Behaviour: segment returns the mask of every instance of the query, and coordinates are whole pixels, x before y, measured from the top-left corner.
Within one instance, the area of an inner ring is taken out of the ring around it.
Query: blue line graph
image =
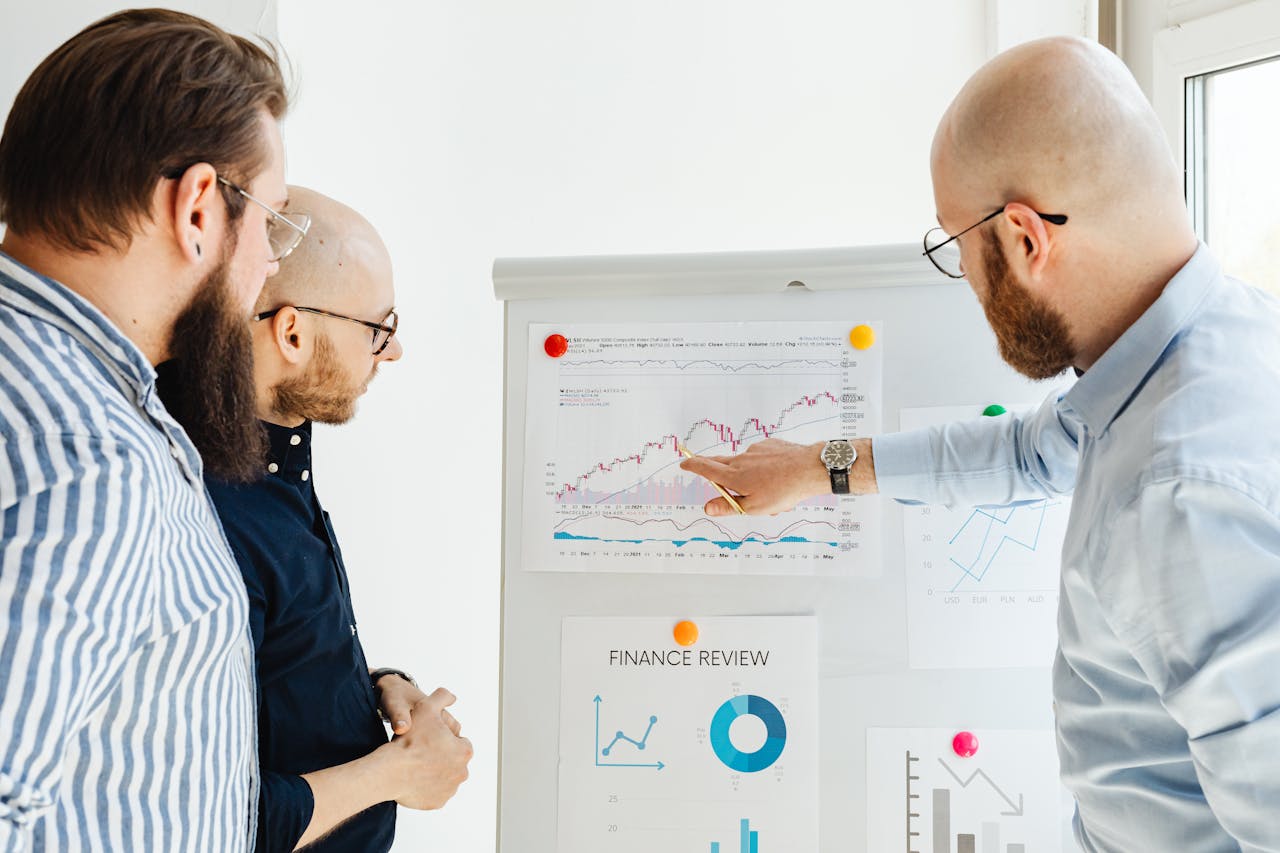
[[[648,720],[648,725],[643,736],[639,740],[629,737],[622,730],[617,731],[612,741],[607,746],[600,748],[600,709],[603,700],[600,695],[596,695],[593,700],[595,707],[595,744],[594,763],[598,767],[648,768],[661,771],[666,765],[660,760],[648,763],[627,763],[602,761],[601,757],[609,757],[614,748],[620,741],[631,744],[636,750],[642,750],[646,748],[649,737],[658,721],[657,715],[651,715]]]
[[[644,750],[649,736],[657,722],[657,717],[651,715],[645,732],[641,739],[637,740],[627,736],[624,732],[620,731],[616,732],[613,740],[606,746],[601,749],[601,755],[608,756],[611,752],[613,748],[620,740],[632,744],[637,750]]]
[[[962,562],[951,555],[948,560],[963,573],[949,591],[954,592],[967,579],[981,583],[1007,544],[1033,552],[1038,549],[1046,515],[1051,507],[1058,506],[1060,502],[1041,501],[1027,506],[1008,507],[996,510],[981,508],[975,508],[947,543],[949,547],[955,545],[973,524],[974,531],[969,532],[969,540],[977,538],[977,546],[970,561]],[[1032,534],[1019,537],[1011,532],[1016,521],[1023,530],[1035,529]],[[1023,522],[1029,516],[1030,522]]]

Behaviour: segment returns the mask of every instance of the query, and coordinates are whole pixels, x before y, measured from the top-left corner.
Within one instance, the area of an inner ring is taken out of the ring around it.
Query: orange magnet
[[[698,626],[692,621],[685,620],[677,623],[674,629],[673,634],[676,643],[682,646],[692,646],[697,642],[699,634]]]
[[[873,346],[876,338],[874,329],[870,326],[865,324],[860,324],[852,329],[849,336],[850,343],[856,350],[867,350]]]

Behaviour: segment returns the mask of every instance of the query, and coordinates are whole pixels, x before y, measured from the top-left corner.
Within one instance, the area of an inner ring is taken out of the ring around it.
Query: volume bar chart
[[[741,819],[740,824],[740,830],[739,853],[760,853],[758,831],[750,829],[750,819]],[[713,840],[710,844],[710,853],[721,853],[721,843]]]

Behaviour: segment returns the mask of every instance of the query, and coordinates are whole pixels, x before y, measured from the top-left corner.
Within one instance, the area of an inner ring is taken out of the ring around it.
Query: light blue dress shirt
[[[872,445],[880,491],[890,497],[957,506],[1007,503],[1075,492],[1062,558],[1058,651],[1054,668],[1055,709],[1062,778],[1077,800],[1076,837],[1085,851],[1174,853],[1212,851],[1280,851],[1280,302],[1224,274],[1202,245],[1155,302],[1071,388],[1023,418],[1007,416],[876,438]]]

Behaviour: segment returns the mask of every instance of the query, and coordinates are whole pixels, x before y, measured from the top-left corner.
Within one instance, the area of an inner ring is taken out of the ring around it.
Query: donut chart
[[[752,773],[768,769],[781,755],[786,745],[786,724],[781,712],[771,701],[756,695],[743,695],[729,699],[720,706],[713,717],[709,733],[711,746],[719,760],[731,769],[739,772]],[[730,729],[734,721],[744,715],[756,716],[766,727],[766,741],[756,752],[746,753],[735,748],[730,738]]]

